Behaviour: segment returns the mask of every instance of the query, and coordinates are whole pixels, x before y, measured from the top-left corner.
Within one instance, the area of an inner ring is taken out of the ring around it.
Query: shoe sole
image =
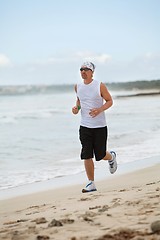
[[[112,172],[110,171],[111,174],[114,174],[117,170],[117,165],[116,168],[114,171],[115,172]]]
[[[117,170],[117,163],[116,156],[117,158],[116,152],[112,151],[110,151],[111,155],[113,153],[115,156],[115,161],[116,167],[114,171],[115,172],[112,172],[110,171],[111,174],[114,174]]]

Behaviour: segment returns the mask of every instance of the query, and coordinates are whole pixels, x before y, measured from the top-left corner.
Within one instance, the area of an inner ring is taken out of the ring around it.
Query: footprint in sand
[[[50,239],[50,237],[46,235],[38,235],[37,238],[37,240],[46,240]]]
[[[79,198],[81,199],[77,201],[90,201],[91,199],[92,198],[82,197],[84,198]]]
[[[37,224],[42,224],[47,222],[47,220],[43,217],[39,218],[37,218],[34,220],[31,221],[34,222]]]

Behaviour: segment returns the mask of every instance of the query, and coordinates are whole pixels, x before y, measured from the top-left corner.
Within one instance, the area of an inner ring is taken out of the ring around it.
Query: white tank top
[[[94,80],[89,84],[85,84],[83,83],[77,84],[77,97],[79,98],[81,106],[81,121],[80,125],[85,127],[92,128],[106,127],[106,122],[105,115],[104,111],[95,117],[94,118],[89,115],[90,110],[94,108],[98,108],[102,106],[103,104],[103,99],[101,96],[100,89],[100,85],[101,83],[95,80]]]

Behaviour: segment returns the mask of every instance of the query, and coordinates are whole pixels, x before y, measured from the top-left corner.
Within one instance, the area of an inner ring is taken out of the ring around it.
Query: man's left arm
[[[91,110],[89,114],[91,115],[89,116],[95,117],[102,112],[106,110],[112,106],[113,105],[113,101],[111,96],[105,84],[101,83],[100,88],[100,92],[102,97],[105,101],[105,103],[99,108],[95,108]]]
[[[113,105],[113,101],[111,96],[105,84],[101,83],[100,88],[101,95],[102,97],[105,101],[105,102],[100,109],[101,111],[101,112],[106,110],[112,106]]]

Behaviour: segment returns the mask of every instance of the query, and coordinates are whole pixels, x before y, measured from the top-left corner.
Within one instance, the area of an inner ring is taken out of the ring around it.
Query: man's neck
[[[89,79],[84,79],[84,84],[89,84],[94,80],[91,78]]]

